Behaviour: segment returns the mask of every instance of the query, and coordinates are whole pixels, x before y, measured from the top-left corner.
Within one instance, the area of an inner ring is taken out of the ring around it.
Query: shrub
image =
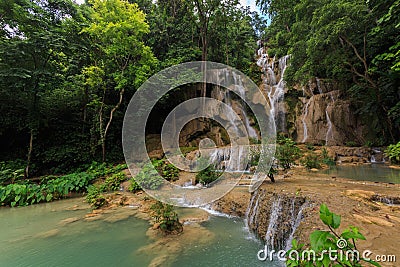
[[[396,163],[400,163],[400,142],[399,142],[396,144],[389,145],[385,151],[386,154],[389,158],[391,162]]]
[[[301,161],[302,164],[308,169],[313,169],[313,168],[317,169],[321,168],[320,160],[317,154],[312,153],[305,156]]]
[[[122,172],[118,172],[120,173],[112,174],[111,176],[107,177],[105,181],[103,186],[104,190],[109,191],[115,191],[120,189],[120,186],[122,182],[126,180],[126,175]]]
[[[165,204],[159,201],[158,201],[150,207],[153,212],[152,216],[159,225],[159,229],[165,234],[180,233],[183,231],[183,227],[179,220],[177,213],[174,211],[174,207],[173,206],[169,204]]]
[[[329,211],[328,207],[324,203],[320,207],[320,219],[329,229],[329,231],[316,230],[310,234],[310,244],[311,248],[315,253],[314,259],[311,257],[303,259],[291,259],[290,255],[309,255],[310,250],[304,248],[304,244],[298,244],[297,240],[293,238],[292,247],[287,253],[288,258],[285,265],[289,267],[306,266],[344,266],[357,267],[362,266],[360,261],[364,261],[376,266],[380,266],[378,263],[368,259],[357,259],[355,256],[354,259],[347,259],[345,255],[353,255],[353,251],[357,249],[356,244],[356,240],[365,240],[365,237],[360,233],[358,228],[350,226],[340,234],[336,232],[341,223],[341,217],[338,215]]]
[[[166,160],[155,160],[151,162],[161,176],[165,179],[169,181],[174,181],[178,180],[179,174],[179,169],[172,164],[170,163]]]
[[[142,190],[142,189],[138,183],[137,183],[135,179],[132,178],[130,181],[130,184],[128,190],[132,192],[136,192]]]
[[[142,167],[142,168],[138,174],[134,177],[135,180],[140,186],[141,187],[145,189],[156,190],[162,185],[164,180],[154,168],[152,164],[150,163],[149,163]]]
[[[86,196],[86,200],[93,208],[97,209],[107,204],[107,200],[105,198],[101,193],[102,193],[102,189],[101,188],[97,186],[92,185],[90,186],[89,186],[87,195]]]
[[[196,178],[196,183],[200,183],[204,185],[207,185],[213,182],[219,178],[219,173],[218,173],[213,165],[211,165],[197,173]]]
[[[8,183],[8,182],[12,183],[15,181],[22,179],[24,176],[24,164],[20,161],[9,161],[7,162],[0,162],[0,184]]]
[[[334,158],[329,157],[328,152],[328,151],[325,147],[323,148],[322,149],[322,162],[327,165],[330,166],[332,166],[336,164],[335,160],[334,159]]]
[[[306,144],[306,148],[311,151],[314,151],[315,149],[315,147],[311,144]]]
[[[300,156],[301,155],[300,150],[292,139],[288,138],[281,138],[278,140],[278,144],[276,150],[276,156],[278,160],[280,166],[285,170],[290,169],[290,168]]]
[[[349,141],[345,143],[346,146],[351,147],[356,147],[357,145],[358,144],[354,141]]]

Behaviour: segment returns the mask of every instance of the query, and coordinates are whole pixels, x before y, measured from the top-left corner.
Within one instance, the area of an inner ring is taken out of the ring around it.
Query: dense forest
[[[352,100],[357,112],[365,118],[380,137],[380,145],[395,143],[400,135],[400,0],[375,0],[371,1],[351,0],[258,0],[264,16],[240,6],[238,0],[140,0],[136,1],[110,0],[92,0],[80,5],[68,0],[7,0],[0,3],[0,131],[1,161],[20,159],[27,177],[47,173],[64,173],[92,160],[118,162],[123,161],[121,131],[124,112],[131,97],[146,79],[164,68],[184,62],[206,60],[224,63],[237,68],[259,83],[261,72],[255,63],[257,40],[262,39],[270,55],[291,55],[286,80],[291,85],[306,83],[312,76],[337,81],[347,97]]]

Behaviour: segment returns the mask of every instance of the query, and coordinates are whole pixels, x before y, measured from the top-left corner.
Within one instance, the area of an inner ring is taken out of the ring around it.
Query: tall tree
[[[145,21],[145,15],[139,8],[137,4],[132,4],[123,0],[95,0],[92,3],[93,7],[93,11],[91,15],[92,20],[89,26],[82,31],[90,36],[93,42],[92,65],[86,66],[83,71],[87,78],[87,84],[94,93],[90,105],[95,106],[97,110],[98,130],[100,137],[100,142],[102,149],[102,158],[104,162],[106,158],[106,142],[108,133],[115,113],[122,104],[126,90],[134,90],[140,86],[152,71],[152,67],[156,61],[149,47],[144,44],[143,37],[148,33],[149,29],[148,25]],[[110,105],[109,101],[114,91],[118,94],[116,102]],[[93,79],[98,83],[92,83]]]

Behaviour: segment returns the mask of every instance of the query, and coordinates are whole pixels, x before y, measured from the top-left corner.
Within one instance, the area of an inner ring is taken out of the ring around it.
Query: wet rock
[[[60,229],[53,229],[48,231],[40,233],[39,232],[36,236],[35,234],[35,238],[47,238],[58,235],[60,231],[58,230]]]
[[[58,225],[62,226],[66,226],[65,225],[73,223],[79,220],[79,218],[77,217],[71,217],[73,218],[68,218],[60,221],[58,224]]]

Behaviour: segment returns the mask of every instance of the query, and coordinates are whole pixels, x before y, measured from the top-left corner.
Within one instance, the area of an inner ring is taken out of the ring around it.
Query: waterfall
[[[282,209],[281,202],[281,198],[278,196],[277,200],[274,201],[271,208],[268,227],[267,230],[265,237],[265,245],[267,249],[267,253],[268,252],[275,248],[276,246],[275,241],[275,237],[277,236],[277,231],[279,231],[278,227],[279,223],[279,221],[278,221],[281,216]]]
[[[321,84],[320,79],[316,77],[317,89],[320,95],[321,94],[323,93],[323,92],[321,88]]]
[[[307,102],[304,109],[302,118],[303,130],[303,138],[302,143],[305,143],[308,137],[308,131],[306,122],[306,118],[308,115],[309,110],[309,106],[312,100],[312,96]]]
[[[289,237],[286,241],[285,250],[288,251],[292,246],[292,240],[294,239],[294,235],[301,222],[303,214],[303,211],[307,205],[307,201],[304,202],[301,206],[296,216],[295,205],[295,200],[293,197],[292,202],[292,208],[291,212],[292,216],[291,215],[292,220],[290,223],[292,227],[291,230]]]
[[[327,147],[329,140],[329,136],[332,136],[332,123],[329,116],[327,109],[326,108],[325,114],[326,112],[326,116],[328,128],[326,135],[325,144]]]
[[[327,122],[327,127],[328,127],[325,140],[325,145],[327,146],[329,142],[329,138],[331,138],[333,137],[333,133],[332,131],[333,125],[328,113],[328,107],[333,106],[335,102],[335,100],[332,94],[332,92],[329,93],[331,99],[331,103],[328,104],[325,111]]]
[[[248,229],[253,232],[259,237],[265,241],[265,245],[266,251],[285,249],[289,248],[303,217],[304,210],[308,205],[305,197],[267,192],[263,189],[259,189],[253,193],[245,215],[245,221]]]
[[[248,171],[248,166],[245,164],[248,158],[248,148],[243,146],[236,146],[234,147],[225,147],[212,149],[212,151],[209,156],[210,160],[215,167],[219,170],[224,170],[230,172],[239,172]]]
[[[263,82],[265,90],[270,102],[272,115],[275,117],[275,121],[277,130],[284,132],[286,132],[286,124],[285,113],[286,113],[284,101],[285,89],[284,74],[287,67],[287,62],[290,57],[289,55],[284,56],[278,60],[278,69],[275,73],[275,57],[270,59],[264,48],[259,48],[258,53],[259,57],[257,61],[257,65],[262,68],[264,75]],[[279,74],[279,81],[277,81],[277,77]]]
[[[249,137],[253,138],[258,139],[258,135],[256,130],[251,126],[249,118],[245,110],[245,106],[244,101],[246,92],[241,77],[234,72],[227,69],[221,69],[218,75],[218,79],[225,79],[225,84],[231,84],[235,87],[233,89],[240,98],[236,99],[231,95],[232,93],[231,91],[217,87],[217,89],[213,90],[214,96],[217,99],[232,107],[232,108],[226,115],[226,117],[236,132],[239,131],[237,125],[238,124],[235,119],[237,118],[236,115],[241,115]],[[234,106],[236,107],[239,106],[237,111],[233,109]],[[240,104],[238,105],[233,105],[234,102]],[[234,114],[237,112],[239,114]]]

